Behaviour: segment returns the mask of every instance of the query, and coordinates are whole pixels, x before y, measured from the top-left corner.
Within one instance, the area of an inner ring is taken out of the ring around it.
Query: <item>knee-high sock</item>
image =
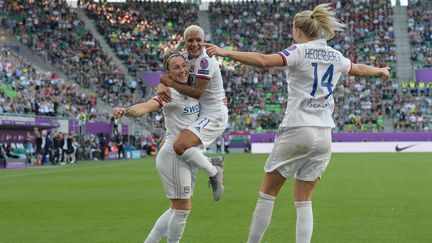
[[[269,225],[271,220],[274,203],[276,197],[271,196],[264,193],[260,191],[259,196],[253,215],[252,222],[250,226],[248,239],[248,243],[259,243],[262,239],[265,232]]]
[[[180,210],[174,209],[174,210],[170,218],[168,225],[168,231],[167,235],[169,243],[178,243],[180,240],[183,234],[186,225],[186,221],[188,216],[190,212],[190,210]]]
[[[312,202],[310,201],[303,201],[299,202],[295,202],[296,209],[297,213],[296,232],[296,243],[309,243],[311,240],[313,229],[313,221]]]
[[[171,216],[174,210],[170,208],[164,212],[158,219],[152,229],[144,243],[158,243],[163,237],[167,235],[168,223]]]
[[[217,169],[213,166],[209,160],[201,151],[201,150],[195,147],[194,147],[187,149],[181,156],[180,154],[180,158],[184,160],[191,165],[196,167],[205,171],[209,177],[212,177],[216,175],[217,171]]]

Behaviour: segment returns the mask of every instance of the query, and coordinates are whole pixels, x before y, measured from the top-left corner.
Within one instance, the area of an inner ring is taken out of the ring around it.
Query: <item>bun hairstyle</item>
[[[293,27],[297,28],[313,39],[324,38],[328,40],[334,37],[336,31],[343,31],[346,25],[338,20],[335,16],[334,10],[330,6],[330,4],[320,4],[311,11],[309,10],[298,13],[294,16]]]
[[[164,69],[167,70],[168,70],[169,62],[173,57],[180,56],[183,58],[184,58],[183,56],[178,50],[174,49],[170,49],[165,52],[165,54],[163,60]]]

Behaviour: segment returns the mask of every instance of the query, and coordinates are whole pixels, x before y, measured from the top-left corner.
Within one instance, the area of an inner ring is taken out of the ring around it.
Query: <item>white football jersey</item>
[[[227,111],[226,107],[224,104],[223,100],[225,97],[225,93],[221,74],[218,62],[214,57],[210,58],[207,54],[204,48],[201,54],[198,58],[188,59],[188,55],[186,51],[182,53],[186,60],[188,65],[189,71],[189,79],[188,84],[195,84],[195,78],[201,78],[206,79],[209,81],[204,94],[200,97],[199,101],[201,108],[201,114],[205,114],[218,112],[223,111],[223,112]]]
[[[285,116],[281,124],[282,127],[305,126],[330,127],[335,127],[332,115],[334,108],[334,101],[332,93],[342,73],[348,74],[351,67],[351,61],[343,56],[340,52],[328,46],[325,39],[320,39],[301,44],[295,44],[285,49],[278,53],[282,58],[287,67],[286,74],[288,89],[288,98]]]
[[[162,110],[165,118],[166,138],[166,142],[173,144],[175,138],[181,131],[185,129],[191,124],[197,120],[200,110],[200,106],[197,99],[186,96],[181,94],[171,87],[172,101],[166,104],[157,97],[152,98],[155,100],[162,106]]]

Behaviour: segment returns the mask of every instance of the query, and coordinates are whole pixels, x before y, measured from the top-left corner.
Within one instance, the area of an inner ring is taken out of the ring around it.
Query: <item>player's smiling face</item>
[[[170,78],[177,82],[182,84],[186,84],[188,80],[188,71],[186,62],[184,58],[180,56],[176,56],[174,57],[173,57],[169,60],[167,73]]]
[[[185,41],[185,47],[188,53],[189,59],[191,59],[199,57],[201,54],[202,48],[201,44],[203,43],[203,39],[198,32],[190,32],[187,36],[186,40]]]

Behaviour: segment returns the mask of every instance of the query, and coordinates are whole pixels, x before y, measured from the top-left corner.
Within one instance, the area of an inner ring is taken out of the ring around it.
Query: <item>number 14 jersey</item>
[[[332,115],[334,108],[334,101],[332,93],[342,73],[348,74],[351,67],[351,61],[343,56],[340,52],[328,46],[325,39],[319,39],[300,44],[296,44],[289,47],[278,53],[282,58],[286,67],[286,76],[288,88],[288,98],[285,116],[281,124],[282,127],[314,126],[321,127],[335,127]]]

